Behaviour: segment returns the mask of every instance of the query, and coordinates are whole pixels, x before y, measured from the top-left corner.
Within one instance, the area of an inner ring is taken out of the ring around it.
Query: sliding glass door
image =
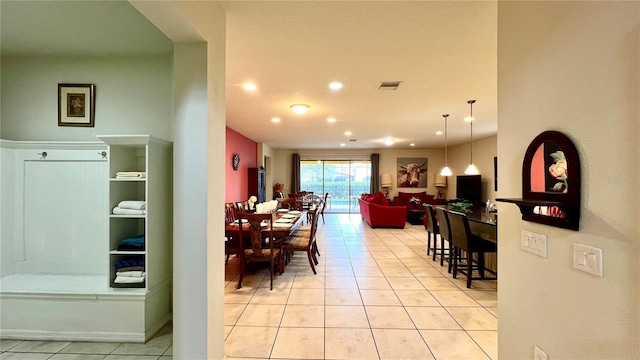
[[[319,195],[329,192],[330,197],[325,211],[330,212],[358,212],[358,203],[357,198],[363,193],[367,193],[370,191],[371,169],[371,161],[336,160],[306,160],[300,162],[300,178],[301,190],[314,192]]]

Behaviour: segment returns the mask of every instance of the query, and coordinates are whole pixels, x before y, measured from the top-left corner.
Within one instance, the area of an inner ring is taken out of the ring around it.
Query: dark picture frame
[[[95,126],[95,84],[64,84],[62,83],[58,85],[58,126],[91,127]]]

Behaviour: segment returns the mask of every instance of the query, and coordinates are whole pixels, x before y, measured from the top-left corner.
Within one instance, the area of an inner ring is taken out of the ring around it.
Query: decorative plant
[[[550,154],[553,159],[555,163],[549,167],[548,172],[555,178],[560,181],[552,186],[552,191],[554,191],[566,193],[568,190],[567,163],[565,155],[563,151],[557,151]]]

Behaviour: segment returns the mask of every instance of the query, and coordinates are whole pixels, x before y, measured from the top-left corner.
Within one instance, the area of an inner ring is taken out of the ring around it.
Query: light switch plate
[[[530,231],[522,230],[521,233],[521,237],[522,241],[521,245],[523,250],[542,257],[547,258],[547,236],[542,234],[535,233]]]
[[[576,269],[601,277],[603,277],[603,256],[602,249],[574,243],[573,262]]]

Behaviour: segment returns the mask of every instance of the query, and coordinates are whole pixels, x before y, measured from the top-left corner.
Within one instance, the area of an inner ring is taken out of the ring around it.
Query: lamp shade
[[[383,173],[381,176],[381,187],[391,187],[393,182],[392,177],[390,173]]]
[[[438,188],[446,188],[447,186],[447,177],[437,173],[436,172],[434,182],[434,186]]]

